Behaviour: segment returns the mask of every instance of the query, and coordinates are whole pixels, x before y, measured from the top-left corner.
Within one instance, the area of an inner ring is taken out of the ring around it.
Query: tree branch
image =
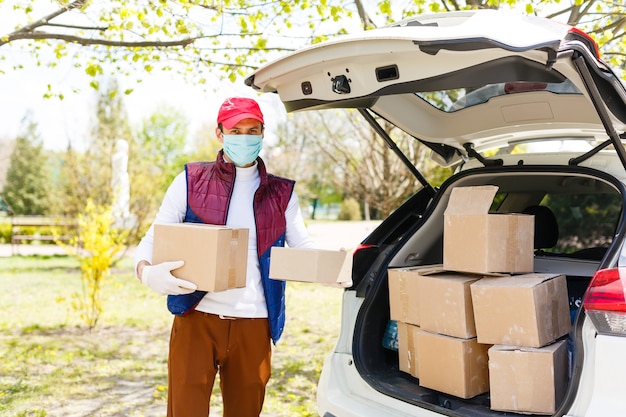
[[[200,50],[208,49],[213,52],[229,51],[233,51],[266,52],[291,52],[295,50],[293,48],[279,47],[269,47],[265,48],[249,47],[245,47],[229,47],[225,48],[221,47],[199,48]]]
[[[546,18],[551,19],[553,19],[561,15],[572,11],[574,7],[575,6],[570,6],[564,9],[560,10],[559,10],[551,14],[547,15],[546,14]]]
[[[462,9],[461,8],[456,0],[451,0],[450,3],[452,4],[453,8],[452,10],[458,11]],[[448,6],[446,2],[443,0],[442,1],[444,8],[445,6],[446,11],[450,11],[451,10]]]
[[[107,30],[109,28],[105,26],[98,27],[94,26],[94,27],[83,26],[71,25],[61,24],[51,23],[47,23],[46,26],[55,27],[74,29],[81,30],[98,31],[102,32]]]
[[[216,65],[226,67],[242,68],[246,68],[250,70],[255,70],[259,68],[258,66],[245,64],[237,64],[230,62],[222,62],[204,59],[200,57],[199,62],[200,62],[206,65],[211,66]]]
[[[19,36],[35,32],[37,28],[48,25],[52,25],[49,21],[69,11],[82,8],[86,4],[87,0],[75,0],[75,1],[46,16],[27,25],[5,36],[0,36],[0,47],[14,39],[20,39]]]
[[[579,23],[584,16],[588,14],[589,11],[596,1],[597,0],[588,0],[588,3],[582,3],[581,5],[577,6],[571,8],[571,13],[569,18],[567,24],[575,26]]]
[[[93,45],[97,45],[114,47],[135,48],[146,48],[153,47],[157,48],[174,47],[179,46],[183,47],[193,43],[197,39],[189,38],[171,41],[142,41],[134,42],[89,38],[84,38],[72,35],[56,34],[38,31],[32,31],[27,33],[14,33],[0,40],[0,46],[11,41],[28,39],[35,40],[53,39],[71,43],[79,44],[84,46]]]
[[[376,28],[376,25],[369,16],[365,10],[361,0],[354,0],[354,5],[355,3],[362,25],[363,29],[366,30],[373,28]]]
[[[43,17],[40,19],[31,23],[8,35],[8,36],[12,36],[16,33],[24,32],[28,32],[32,31],[38,27],[48,25],[51,20],[71,10],[80,8],[85,4],[87,0],[77,0],[48,15]]]

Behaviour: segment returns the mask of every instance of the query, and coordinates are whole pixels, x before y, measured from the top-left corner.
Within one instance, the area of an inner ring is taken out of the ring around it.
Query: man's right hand
[[[141,280],[143,284],[149,287],[161,295],[177,295],[193,293],[197,288],[196,284],[188,281],[177,278],[172,275],[171,271],[183,266],[184,261],[171,261],[153,265],[144,265],[141,272]]]

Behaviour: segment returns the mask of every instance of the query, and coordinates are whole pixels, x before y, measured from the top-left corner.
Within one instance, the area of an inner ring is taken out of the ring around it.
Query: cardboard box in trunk
[[[420,320],[418,277],[423,273],[441,270],[441,265],[434,266],[399,268],[392,268],[388,269],[389,300],[390,306],[390,319],[420,326]]]
[[[281,247],[272,247],[271,252],[269,277],[272,279],[290,281],[324,283],[340,283],[350,281],[352,272],[352,254],[345,251],[327,250]]]
[[[412,325],[407,323],[397,322],[398,338],[399,369],[419,379],[419,373],[417,367],[417,357],[418,353],[417,348],[417,334],[420,330],[419,326]]]
[[[563,340],[542,348],[515,347],[495,345],[489,349],[489,364],[491,409],[495,410],[537,414],[553,414],[564,396],[568,380],[568,359],[567,342]]]
[[[471,296],[470,285],[480,279],[482,276],[442,271],[437,273],[420,275],[418,279],[419,293],[420,326],[423,330],[464,339],[476,337],[476,331]]]
[[[534,347],[540,347],[549,344],[568,333],[571,328],[566,280],[565,275],[547,274],[526,274],[509,277],[484,278],[472,284],[471,289],[477,335],[479,343]]]
[[[444,216],[444,237],[443,266],[445,270],[475,273],[525,273],[533,271],[534,224],[534,216],[522,214],[487,214],[498,188],[494,186],[478,186],[476,187],[457,187],[452,190]]]
[[[246,283],[248,246],[248,229],[239,229],[222,226],[193,223],[179,223],[175,224],[154,224],[153,264],[169,261],[184,260],[185,264],[180,268],[172,271],[173,276],[196,283],[198,290],[214,292],[234,288],[245,287]]]
[[[470,398],[489,391],[488,364],[488,350],[490,345],[479,344],[475,338],[469,339],[463,339],[431,333],[421,330],[417,334],[417,349],[419,353],[417,357],[419,378],[419,385],[462,398]]]

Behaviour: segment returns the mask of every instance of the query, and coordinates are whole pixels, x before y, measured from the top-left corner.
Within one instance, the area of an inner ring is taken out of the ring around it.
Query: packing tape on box
[[[399,281],[400,293],[401,317],[402,320],[406,319],[408,314],[409,305],[411,296],[407,288],[407,278],[405,273],[403,272],[402,277]]]
[[[550,305],[551,309],[550,314],[550,319],[551,323],[550,324],[552,329],[557,329],[561,328],[559,321],[559,310],[560,304],[558,299],[552,298]],[[553,289],[552,294],[556,293]],[[551,287],[556,287],[553,285],[551,285]]]
[[[558,307],[560,307],[567,302],[558,297],[562,293],[559,293],[558,277],[549,280],[546,284],[547,293],[552,295],[550,299],[549,305],[550,309],[548,313],[549,317],[546,319],[550,321],[549,325],[551,329],[563,329],[560,312],[563,311]]]
[[[228,281],[229,287],[234,287],[237,281],[237,254],[239,235],[239,231],[235,230],[232,233],[230,244],[229,258]]]
[[[408,348],[407,356],[408,362],[407,367],[410,371],[410,374],[416,376],[417,359],[414,354],[416,351],[416,345],[415,334],[407,324],[405,327],[406,335],[405,339],[407,340],[407,350]]]

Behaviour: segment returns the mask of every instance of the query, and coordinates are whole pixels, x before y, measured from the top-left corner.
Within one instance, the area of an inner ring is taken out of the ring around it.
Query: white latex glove
[[[161,295],[177,295],[193,293],[197,288],[196,284],[188,281],[177,278],[171,274],[172,270],[179,268],[184,265],[184,261],[171,261],[153,265],[148,265],[144,266],[141,276],[141,280],[143,284],[149,287]]]

